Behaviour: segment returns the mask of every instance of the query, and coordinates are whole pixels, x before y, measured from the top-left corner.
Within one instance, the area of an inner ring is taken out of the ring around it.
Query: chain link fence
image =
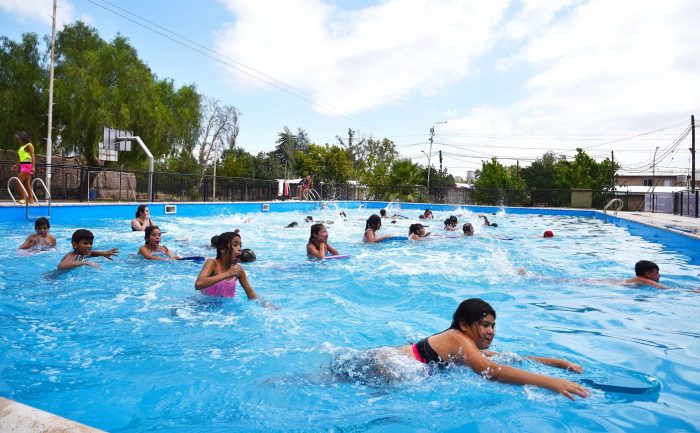
[[[287,189],[282,186],[279,181],[232,177],[176,173],[154,172],[152,179],[152,197],[149,197],[148,187],[149,173],[145,171],[83,166],[75,164],[52,164],[51,196],[54,201],[85,202],[89,201],[106,202],[134,201],[173,202],[252,201],[266,201],[294,199],[300,196],[298,184],[289,184]],[[602,208],[614,197],[622,198],[625,205],[624,210],[646,210],[654,212],[665,212],[698,217],[698,193],[677,193],[669,197],[653,194],[649,197],[614,194],[609,190],[529,189],[521,190],[483,189],[431,186],[430,190],[424,186],[404,185],[360,185],[353,183],[340,184],[316,182],[314,188],[322,200],[379,201],[393,201],[463,205],[486,205],[516,207]],[[6,181],[17,174],[11,170],[15,161],[1,161],[0,166],[0,176]],[[35,176],[46,180],[46,164],[37,163]],[[7,187],[0,192],[0,200],[11,200]],[[14,182],[11,186],[15,198],[19,197],[18,185]],[[35,190],[40,200],[44,198],[44,190]],[[287,195],[282,194],[286,189]]]

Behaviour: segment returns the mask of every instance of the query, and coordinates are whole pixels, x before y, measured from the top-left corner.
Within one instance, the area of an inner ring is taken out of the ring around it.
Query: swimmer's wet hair
[[[383,217],[387,215],[387,213],[386,209],[381,209],[380,211],[380,215]]]
[[[643,276],[647,272],[654,271],[654,270],[658,271],[659,269],[658,265],[650,261],[642,260],[635,263],[635,272],[636,276]]]
[[[241,249],[240,261],[245,263],[249,262],[252,262],[256,260],[256,256],[254,252],[250,249],[243,249],[242,251]]]
[[[298,226],[298,223],[296,222],[292,222],[285,227],[286,228],[292,228]]]
[[[88,230],[84,229],[77,229],[73,234],[71,240],[71,242],[79,243],[81,240],[85,240],[94,241],[94,236],[92,232]]]
[[[49,219],[45,217],[39,217],[35,222],[35,229],[36,229],[40,226],[47,226],[48,228],[52,227],[50,225]]]
[[[138,206],[136,211],[135,216],[137,218],[141,215],[145,213],[145,209],[147,208],[147,205],[143,205],[143,204]]]
[[[150,236],[153,231],[154,230],[156,229],[160,230],[158,226],[153,225],[148,227],[144,230],[145,234],[144,236],[145,240],[146,245],[147,244]]]
[[[453,316],[452,324],[451,324],[450,329],[460,330],[460,323],[464,323],[469,326],[490,314],[496,319],[496,312],[488,303],[478,298],[472,298],[464,301],[459,305]]]
[[[366,221],[366,226],[365,230],[373,228],[370,226],[374,224],[379,224],[381,227],[381,218],[380,216],[376,214],[372,214]]]
[[[311,222],[313,221],[313,217],[312,216],[308,216],[305,218],[305,222]]]
[[[414,234],[418,234],[418,231],[423,228],[426,227],[421,224],[417,223],[415,224],[411,224],[409,227],[409,236]]]
[[[470,223],[465,223],[462,228],[464,233],[471,232],[475,231],[474,230],[473,225]]]
[[[212,237],[211,242],[212,246],[216,247],[217,253],[216,259],[221,258],[221,250],[229,251],[231,242],[235,237],[241,238],[238,228],[232,232],[224,232],[217,236]]]
[[[311,226],[310,231],[310,235],[309,242],[313,242],[314,238],[314,236],[319,234],[318,233],[325,227],[322,223],[316,223]]]

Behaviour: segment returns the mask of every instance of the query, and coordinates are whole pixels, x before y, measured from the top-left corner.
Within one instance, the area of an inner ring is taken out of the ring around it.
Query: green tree
[[[90,165],[97,164],[98,144],[102,137],[103,125],[130,130],[141,137],[158,160],[184,154],[196,144],[201,132],[200,115],[200,99],[193,87],[189,86],[175,91],[172,81],[158,79],[138,57],[137,52],[123,36],[117,36],[110,44],[102,40],[96,30],[81,22],[77,22],[58,32],[56,50],[56,75],[54,122],[59,146],[70,152],[84,157]],[[131,153],[120,153],[120,162],[128,166],[145,167],[145,155],[137,149]]]
[[[529,205],[537,205],[539,204],[559,206],[566,206],[570,200],[570,196],[569,191],[555,191],[558,187],[557,178],[557,165],[566,159],[562,155],[558,155],[553,152],[547,152],[537,159],[528,167],[521,169],[521,175],[529,190],[532,199]]]
[[[388,138],[384,138],[380,140],[370,138],[363,141],[356,146],[355,154],[359,159],[354,163],[355,172],[354,176],[360,180],[363,184],[370,185],[379,185],[388,183],[388,176],[392,169],[392,165],[398,156],[394,142]]]
[[[474,199],[480,204],[485,204],[496,205],[503,204],[505,200],[519,204],[523,199],[524,183],[516,176],[514,167],[506,168],[494,157],[489,161],[482,161],[482,167],[474,184],[475,189],[473,195]]]
[[[299,172],[304,173],[312,172],[316,174],[315,179],[318,182],[322,182],[336,184],[344,184],[351,178],[352,172],[352,161],[348,151],[338,146],[332,146],[328,145],[322,146],[311,144],[308,147],[308,154],[298,150],[295,155]]]
[[[42,63],[43,57],[38,45],[38,36],[33,33],[24,33],[19,43],[15,42],[4,36],[0,37],[0,148],[17,150],[14,136],[17,131],[24,130],[28,132],[37,152],[44,149],[44,141],[40,138],[45,136],[47,127],[45,114],[48,104],[47,92],[48,75]]]
[[[284,167],[281,165],[279,160],[274,153],[260,152],[253,160],[253,164],[254,172],[253,177],[259,179],[272,180],[283,177],[284,173]]]
[[[237,147],[225,150],[222,155],[220,166],[217,170],[217,176],[240,177],[246,177],[251,178],[255,176],[255,165],[254,156],[250,154],[241,148]]]
[[[279,161],[280,165],[284,167],[284,177],[290,177],[296,175],[303,175],[303,171],[298,168],[296,158],[297,152],[307,153],[310,145],[310,141],[306,132],[299,127],[296,134],[292,132],[289,128],[285,126],[282,132],[278,133],[275,149],[272,153]]]
[[[591,189],[594,193],[594,199],[593,203],[594,207],[602,207],[612,195],[607,192],[610,190],[612,173],[613,169],[612,162],[606,158],[603,162],[599,163],[589,156],[581,148],[577,148],[577,153],[572,161],[559,161],[556,166],[557,170],[556,177],[557,187],[564,189],[578,188],[581,189]],[[616,164],[615,169],[620,168]]]

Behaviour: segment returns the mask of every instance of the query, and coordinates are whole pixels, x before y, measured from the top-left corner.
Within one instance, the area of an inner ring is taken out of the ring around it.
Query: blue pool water
[[[348,208],[345,222],[334,208],[306,211],[237,214],[227,210],[205,217],[160,216],[156,221],[165,232],[163,244],[182,255],[213,255],[206,247],[213,234],[239,227],[245,248],[253,248],[259,261],[245,265],[254,290],[281,309],[267,309],[242,297],[220,301],[196,294],[193,285],[201,265],[189,262],[148,263],[135,255],[144,235],[130,232],[127,219],[73,220],[51,229],[59,243],[57,250],[24,257],[15,251],[32,226],[2,221],[0,245],[0,395],[112,432],[180,431],[185,432],[236,431],[513,431],[562,432],[699,431],[700,333],[696,320],[700,295],[689,291],[699,287],[700,265],[688,254],[630,233],[627,229],[594,218],[554,215],[516,215],[502,212],[490,218],[497,228],[479,226],[477,214],[465,209],[437,214],[429,229],[443,236],[423,242],[394,242],[381,246],[360,243],[366,218],[375,210]],[[490,302],[498,313],[494,349],[511,354],[503,360],[522,368],[572,380],[576,374],[518,360],[516,355],[539,355],[566,358],[585,367],[584,377],[602,381],[614,374],[660,384],[660,390],[638,396],[594,390],[590,398],[573,402],[543,389],[491,383],[460,366],[430,377],[407,362],[404,381],[383,387],[341,381],[330,371],[331,360],[361,349],[404,344],[446,329],[459,301],[478,296]],[[102,269],[80,268],[60,275],[53,270],[69,248],[70,233],[86,226],[96,234],[95,249],[120,248],[121,253],[113,262],[97,259]],[[302,221],[305,215],[336,222],[329,227],[331,245],[351,259],[312,263],[304,255],[310,227]],[[618,285],[613,282],[632,276],[634,263],[641,258],[658,262],[667,291]],[[442,220],[454,212],[477,226],[473,238],[453,238],[442,230]],[[380,233],[406,236],[409,223],[417,221],[418,210],[398,210],[412,219],[384,225]],[[539,237],[547,229],[555,232],[553,240]],[[282,228],[293,220],[300,223],[299,228]]]

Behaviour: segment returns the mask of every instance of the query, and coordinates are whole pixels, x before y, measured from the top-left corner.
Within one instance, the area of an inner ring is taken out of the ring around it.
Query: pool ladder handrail
[[[29,206],[30,202],[29,198],[30,196],[21,181],[18,177],[14,176],[9,179],[7,185],[7,189],[10,196],[14,204],[18,204],[11,190],[11,185],[13,181],[17,181],[20,188],[24,193],[25,197],[25,217],[26,221],[29,221]],[[37,181],[44,190],[46,194],[46,198],[48,211],[48,215],[50,218],[51,197],[47,187],[41,178],[35,178],[32,182],[30,186],[31,192],[38,205],[39,201],[34,190],[34,185]]]
[[[607,203],[603,210],[605,215],[606,213],[607,215],[607,211],[614,203],[618,202],[619,206],[614,210],[614,215],[617,215],[620,210],[624,207],[624,205],[623,201],[619,198],[614,198]]]
[[[51,203],[52,199],[49,191],[44,181],[40,178],[36,178],[32,180],[31,187],[31,191],[37,203],[37,204],[41,204],[38,198],[34,189],[34,185],[38,182],[43,189],[45,193],[46,204],[47,208],[47,215],[50,219],[50,215]]]
[[[313,188],[312,187],[309,191],[309,200],[320,201],[321,201],[321,197],[319,193]]]

